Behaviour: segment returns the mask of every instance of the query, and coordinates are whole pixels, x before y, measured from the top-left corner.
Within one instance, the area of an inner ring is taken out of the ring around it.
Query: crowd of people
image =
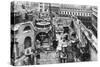
[[[73,24],[73,22],[72,20],[71,25],[70,27],[63,27],[64,31],[57,32],[56,35],[56,40],[52,43],[54,43],[54,48],[55,48],[57,53],[59,53],[59,60],[61,63],[72,62],[87,61],[91,60],[90,59],[90,55],[89,44],[91,44],[88,40],[85,35],[82,34],[83,37],[81,38],[84,40],[84,44],[81,42],[80,41],[79,37],[77,33],[78,32],[74,30],[72,30],[76,28],[72,28],[76,25]],[[72,29],[70,29],[71,27]]]

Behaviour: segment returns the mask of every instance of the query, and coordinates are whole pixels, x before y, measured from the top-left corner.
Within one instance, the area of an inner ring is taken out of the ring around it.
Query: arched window
[[[62,14],[62,11],[60,11],[60,14]]]
[[[32,43],[31,42],[31,37],[26,37],[24,41],[24,49],[29,48],[27,47],[31,47]]]
[[[75,15],[75,12],[73,12],[73,15]]]
[[[66,13],[69,15],[69,12]]]
[[[66,10],[66,14],[69,14],[67,12]]]
[[[24,29],[24,31],[31,30],[31,27],[30,26],[26,26]]]
[[[66,10],[65,13],[66,15]]]
[[[78,16],[80,16],[80,13],[78,13]]]

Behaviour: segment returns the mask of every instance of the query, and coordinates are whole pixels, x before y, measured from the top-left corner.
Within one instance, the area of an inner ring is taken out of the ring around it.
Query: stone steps
[[[58,58],[55,56],[58,55],[54,52],[49,52],[51,53],[40,53],[40,61],[39,59],[38,63],[43,64],[50,64],[59,63]]]

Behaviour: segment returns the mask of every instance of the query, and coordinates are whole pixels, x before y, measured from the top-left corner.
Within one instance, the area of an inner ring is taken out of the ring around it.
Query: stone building
[[[25,55],[30,54],[32,54],[32,50],[34,50],[35,49],[34,44],[34,27],[33,29],[34,25],[33,27],[32,22],[28,22],[24,23],[16,24],[13,29],[14,31],[14,44],[10,44],[15,46],[13,47],[14,49],[15,59],[14,57],[15,61],[15,64],[18,65],[26,60],[23,60],[26,58]],[[24,58],[24,59],[21,58],[25,57]],[[34,54],[34,53],[33,52],[33,54]],[[19,61],[20,61],[20,62],[19,63]]]

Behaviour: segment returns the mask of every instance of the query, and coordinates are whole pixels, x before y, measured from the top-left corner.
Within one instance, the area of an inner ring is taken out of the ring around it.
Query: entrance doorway
[[[50,40],[48,34],[49,33],[44,32],[40,32],[40,33],[36,35],[36,41],[39,41],[40,42],[40,46],[41,46],[45,48],[50,46],[49,41]]]
[[[27,47],[31,47],[32,43],[31,42],[31,36],[30,38],[29,36],[25,38],[24,43],[24,49],[29,48]]]

